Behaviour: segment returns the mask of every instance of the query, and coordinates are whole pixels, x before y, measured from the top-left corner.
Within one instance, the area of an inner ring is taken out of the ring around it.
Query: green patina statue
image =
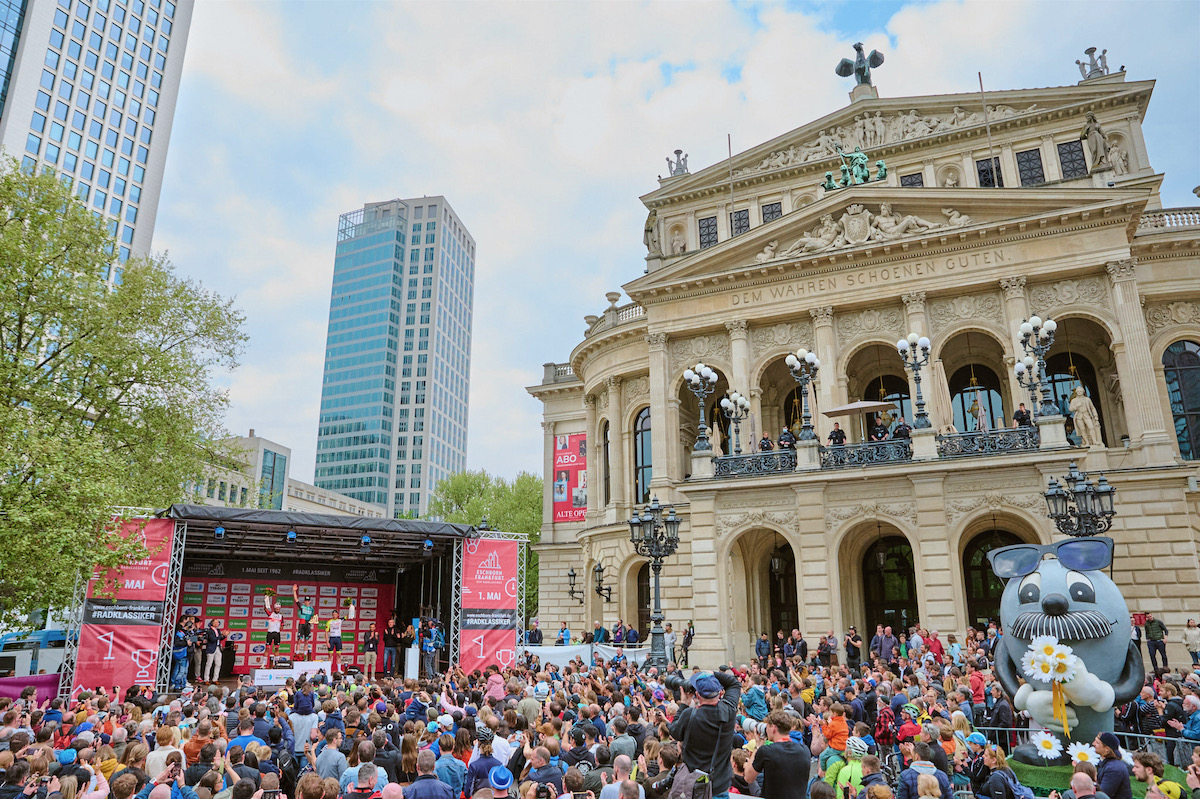
[[[887,176],[887,170],[885,162],[881,159],[876,161],[877,172],[876,179],[880,181],[885,180]]]
[[[833,172],[827,171],[825,175],[825,181],[821,186],[827,191],[832,191],[839,188],[833,177]]]
[[[840,144],[835,144],[835,149],[842,161],[840,168],[841,175],[840,180],[835,180],[833,172],[826,172],[824,181],[821,185],[827,192],[840,188],[872,182],[869,156],[856,146],[852,153],[847,154]],[[881,159],[875,162],[876,174],[874,181],[885,181],[888,173],[885,162]]]
[[[874,50],[868,55],[864,54],[863,43],[855,43],[853,46],[856,52],[855,60],[842,59],[835,69],[836,74],[842,77],[854,76],[856,80],[856,85],[872,85],[870,70],[883,64],[884,58],[882,54]]]
[[[854,184],[850,166],[844,163],[840,166],[841,174],[841,179],[839,183],[840,187],[846,187]]]

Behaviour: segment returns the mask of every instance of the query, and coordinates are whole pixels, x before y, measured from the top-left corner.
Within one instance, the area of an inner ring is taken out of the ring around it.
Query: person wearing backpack
[[[984,751],[983,757],[984,763],[992,772],[984,784],[980,799],[1034,799],[1033,791],[1019,782],[1012,770],[1008,766],[1004,749],[996,745],[988,745]]]

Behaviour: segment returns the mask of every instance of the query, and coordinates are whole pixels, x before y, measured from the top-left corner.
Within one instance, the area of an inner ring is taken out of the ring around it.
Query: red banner
[[[518,584],[518,561],[520,546],[517,541],[496,539],[471,539],[464,542],[462,556],[461,617],[459,621],[460,651],[459,663],[467,673],[491,664],[510,665],[514,658],[517,632]]]
[[[587,447],[585,434],[555,436],[553,498],[553,519],[554,523],[563,522],[583,521],[586,515],[588,490],[586,465]]]
[[[72,695],[101,686],[109,690],[116,684],[125,690],[132,685],[153,685],[156,679],[160,637],[164,620],[167,587],[174,534],[174,521],[165,518],[123,522],[121,536],[140,536],[150,553],[146,558],[127,565],[124,569],[93,577],[88,587],[72,685]],[[116,583],[116,596],[106,597],[100,595],[104,582],[110,578]]]

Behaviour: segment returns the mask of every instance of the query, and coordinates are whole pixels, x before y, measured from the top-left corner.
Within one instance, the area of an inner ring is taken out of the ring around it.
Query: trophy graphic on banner
[[[157,650],[151,649],[138,649],[132,651],[131,659],[138,669],[134,679],[139,682],[144,680],[149,681],[155,679],[155,675],[150,670],[156,663],[158,654]]]

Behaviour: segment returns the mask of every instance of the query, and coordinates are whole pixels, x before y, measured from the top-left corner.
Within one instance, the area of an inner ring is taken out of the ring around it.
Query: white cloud
[[[851,85],[832,73],[856,35],[834,29],[850,7],[863,42],[887,55],[875,79],[884,96],[975,90],[980,70],[989,89],[1066,85],[1078,79],[1073,61],[1091,44],[1108,47],[1111,65],[1129,64],[1130,79],[1159,78],[1146,127],[1151,158],[1166,175],[1164,205],[1190,205],[1200,111],[1196,80],[1163,55],[1191,50],[1200,32],[1195,3],[1156,4],[1152,16],[1136,3],[939,2],[898,7],[894,4],[736,6],[728,3],[246,3],[209,0],[196,6],[159,215],[156,246],[170,249],[179,268],[227,294],[237,294],[250,319],[251,347],[231,385],[231,429],[250,427],[294,449],[294,475],[311,480],[337,215],[371,200],[444,193],[478,241],[469,464],[505,474],[542,468],[539,408],[522,387],[539,381],[544,360],[564,360],[581,337],[582,317],[606,306],[602,295],[643,272],[642,207],[636,197],[654,188],[670,150],[682,146],[694,171],[725,159],[728,132],[737,152],[844,106]]]

